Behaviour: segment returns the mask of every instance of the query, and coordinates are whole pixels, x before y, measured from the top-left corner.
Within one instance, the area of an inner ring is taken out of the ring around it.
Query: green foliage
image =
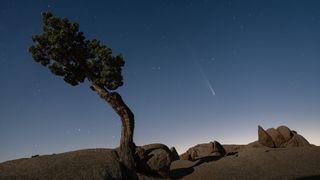
[[[110,90],[114,90],[123,85],[122,68],[124,65],[124,61],[121,54],[114,56],[112,54],[112,50],[105,45],[101,45],[99,40],[87,40],[82,32],[79,31],[79,23],[71,22],[67,19],[53,16],[54,15],[49,12],[42,13],[43,19],[43,34],[33,36],[32,39],[35,44],[30,47],[29,51],[35,61],[46,67],[54,74],[59,76],[63,76],[64,81],[74,86],[82,82],[86,79]]]

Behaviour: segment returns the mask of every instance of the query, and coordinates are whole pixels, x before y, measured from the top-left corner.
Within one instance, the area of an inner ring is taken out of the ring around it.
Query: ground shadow
[[[312,175],[314,176],[309,176],[297,178],[296,180],[319,180],[320,179],[320,175]]]
[[[197,158],[196,160],[197,162],[191,166],[189,167],[180,168],[171,170],[170,174],[171,178],[175,179],[179,179],[194,172],[194,167],[201,165],[203,163],[214,161],[216,161],[223,157],[211,156],[204,156],[206,157]]]
[[[186,168],[182,168],[171,170],[170,175],[171,178],[174,179],[179,179],[187,175],[191,174],[194,170],[194,168],[193,167],[190,167]]]

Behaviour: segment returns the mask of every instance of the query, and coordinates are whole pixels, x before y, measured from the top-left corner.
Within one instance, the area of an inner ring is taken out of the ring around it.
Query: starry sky
[[[40,65],[34,62],[27,50],[32,43],[30,36],[41,33],[41,12],[48,10],[58,16],[67,17],[72,21],[77,21],[88,39],[97,38],[113,49],[114,54],[122,53],[126,62],[123,72],[124,84],[118,91],[135,114],[136,124],[134,140],[137,145],[152,143],[163,143],[169,146],[175,146],[180,154],[195,144],[216,140],[225,144],[245,144],[257,140],[257,126],[261,124],[264,128],[275,127],[285,124],[301,134],[313,144],[320,145],[320,2],[315,0],[306,1],[288,0],[250,0],[246,1],[224,0],[173,1],[165,0],[145,1],[115,0],[111,1],[19,0],[2,0],[0,7],[0,162],[12,159],[26,157],[37,154],[49,154],[89,148],[112,148],[119,145],[120,129],[120,119],[110,106],[89,89],[89,82],[72,87]]]

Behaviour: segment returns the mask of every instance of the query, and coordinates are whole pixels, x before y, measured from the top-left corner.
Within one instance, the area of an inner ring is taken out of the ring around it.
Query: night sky
[[[90,90],[88,82],[72,87],[33,60],[27,49],[32,43],[31,36],[41,33],[42,11],[50,10],[56,16],[68,17],[72,21],[78,21],[81,29],[89,39],[97,38],[110,47],[115,54],[122,53],[126,63],[123,71],[124,85],[117,90],[134,113],[136,119],[134,140],[137,145],[152,143],[163,143],[169,146],[175,146],[180,154],[195,144],[216,140],[224,144],[244,144],[257,140],[257,126],[261,124],[264,128],[275,127],[284,124],[300,133],[311,143],[320,146],[320,1],[281,1],[276,0],[228,1],[224,0],[216,1],[171,1],[167,0],[143,1],[88,1],[2,0],[0,6],[0,162],[38,154],[49,154],[89,148],[113,148],[119,145],[120,129],[121,124],[118,115],[96,93]]]

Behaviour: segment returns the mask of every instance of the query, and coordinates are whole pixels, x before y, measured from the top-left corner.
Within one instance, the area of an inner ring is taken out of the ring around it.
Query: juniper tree
[[[75,22],[71,22],[66,18],[62,18],[54,16],[49,12],[42,13],[43,25],[43,34],[31,36],[34,43],[28,50],[32,55],[33,59],[38,63],[49,69],[54,75],[61,76],[66,83],[75,86],[87,80],[90,82],[90,88],[94,91],[104,100],[109,104],[120,117],[122,123],[119,153],[120,160],[128,169],[134,169],[134,152],[135,146],[133,142],[134,122],[134,115],[125,103],[121,97],[115,90],[123,85],[122,68],[125,63],[121,54],[113,55],[111,49],[105,45],[101,45],[100,41],[96,39],[90,40],[86,39],[83,32],[79,32],[79,24]]]

